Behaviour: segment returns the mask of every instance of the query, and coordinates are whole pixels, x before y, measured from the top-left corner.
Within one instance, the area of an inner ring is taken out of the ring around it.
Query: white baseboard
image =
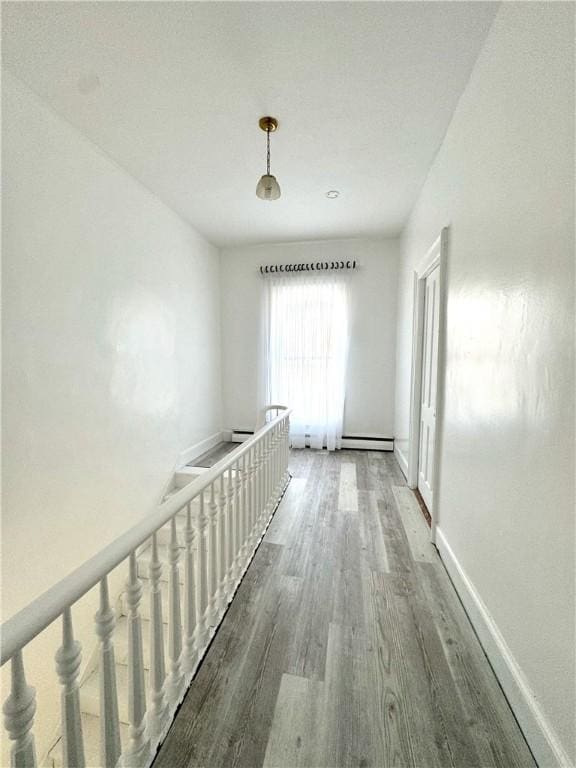
[[[375,436],[362,436],[353,434],[349,434],[342,438],[342,449],[349,449],[371,450],[384,451],[394,451],[394,441],[390,438]],[[233,442],[242,442],[249,438],[254,433],[242,431],[231,431],[229,439]]]
[[[570,758],[564,749],[557,735],[541,709],[524,673],[518,664],[494,620],[475,587],[462,567],[440,528],[436,528],[436,543],[443,561],[481,643],[540,768],[575,768]]]
[[[408,476],[408,462],[406,457],[398,445],[395,444],[394,449],[394,453],[399,465],[402,472],[406,479]]]
[[[226,440],[225,433],[219,431],[186,449],[180,454],[176,470],[182,468],[202,455],[221,442]]]
[[[371,437],[367,439],[366,437],[348,435],[342,438],[342,448],[347,449],[373,450],[380,451],[394,451],[394,442],[392,439]]]
[[[237,431],[231,430],[229,433],[229,441],[236,443],[241,443],[252,437],[254,433],[250,431]]]

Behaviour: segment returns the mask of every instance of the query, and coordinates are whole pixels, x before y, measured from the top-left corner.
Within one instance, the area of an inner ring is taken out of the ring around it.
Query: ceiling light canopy
[[[275,118],[267,116],[259,119],[259,127],[266,132],[267,136],[266,174],[261,177],[256,188],[256,196],[263,200],[275,200],[281,197],[281,192],[280,187],[275,177],[270,174],[270,133],[276,131],[278,127],[278,122]]]

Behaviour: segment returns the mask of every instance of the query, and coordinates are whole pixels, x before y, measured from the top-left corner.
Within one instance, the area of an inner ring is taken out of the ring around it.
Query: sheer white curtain
[[[291,443],[293,447],[327,448],[332,451],[341,447],[348,343],[348,314],[347,275],[327,272],[321,275],[296,275],[264,278],[262,358],[263,370],[260,401],[265,393],[266,401],[286,405],[293,410],[291,417]]]

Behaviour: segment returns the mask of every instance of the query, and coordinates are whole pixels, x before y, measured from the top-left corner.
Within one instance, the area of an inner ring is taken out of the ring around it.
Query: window
[[[284,404],[294,410],[291,419],[291,440],[293,447],[303,447],[307,444],[314,448],[326,447],[331,451],[341,446],[345,388],[346,361],[348,341],[348,316],[346,275],[329,274],[320,276],[305,276],[275,277],[266,281],[268,300],[267,388],[269,402]]]

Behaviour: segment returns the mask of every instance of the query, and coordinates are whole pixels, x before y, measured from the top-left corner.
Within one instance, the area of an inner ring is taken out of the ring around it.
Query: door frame
[[[433,486],[432,507],[429,511],[431,518],[431,541],[435,543],[438,520],[438,494],[440,474],[440,459],[441,439],[444,410],[446,312],[446,289],[448,242],[449,228],[444,226],[439,236],[413,271],[413,308],[410,416],[407,483],[410,488],[414,489],[418,488],[418,471],[420,440],[420,417],[421,405],[423,341],[426,279],[435,268],[439,266],[439,309],[436,402],[436,420],[434,441]]]

